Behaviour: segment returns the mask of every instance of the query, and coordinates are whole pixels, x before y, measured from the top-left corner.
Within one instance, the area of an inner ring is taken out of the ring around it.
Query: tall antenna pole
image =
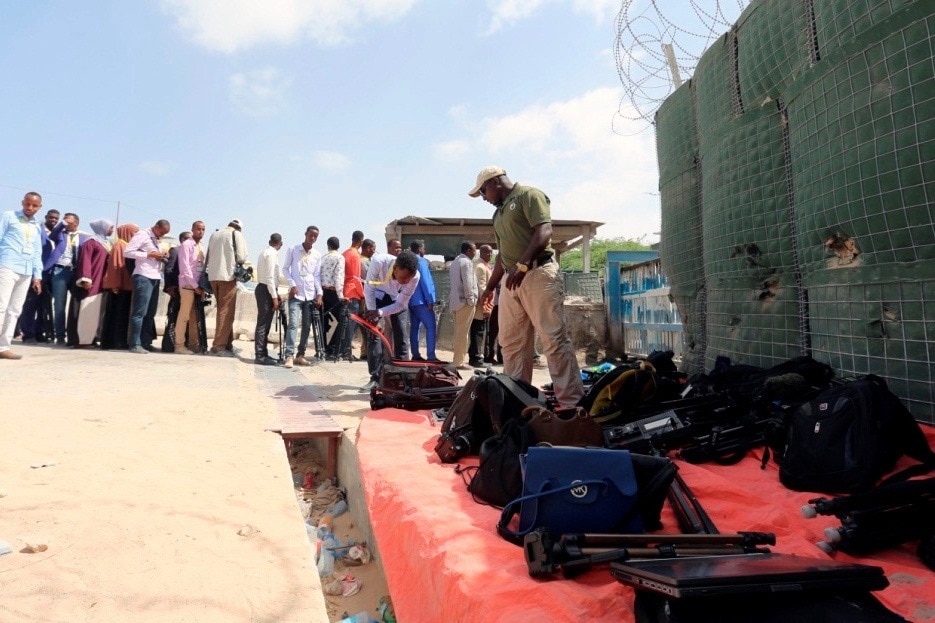
[[[118,201],[117,204],[117,208],[115,222],[115,229],[120,223],[120,219],[119,221],[120,215],[120,201]]]
[[[679,88],[683,84],[681,79],[673,48],[671,44],[662,44],[663,51],[666,57],[667,61],[672,77],[675,88]]]

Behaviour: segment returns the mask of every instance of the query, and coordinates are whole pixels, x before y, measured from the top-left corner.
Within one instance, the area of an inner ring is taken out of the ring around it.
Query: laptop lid
[[[888,582],[881,567],[775,553],[636,560],[611,564],[611,573],[618,581],[638,589],[652,591],[677,598],[703,596],[729,595],[747,593],[766,593],[847,590],[851,591],[878,590],[886,587]]]

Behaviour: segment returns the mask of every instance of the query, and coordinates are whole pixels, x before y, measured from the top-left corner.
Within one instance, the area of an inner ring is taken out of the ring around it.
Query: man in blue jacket
[[[77,293],[74,276],[75,269],[78,264],[80,245],[89,237],[78,232],[80,219],[75,213],[65,213],[63,219],[52,230],[48,237],[55,244],[49,256],[44,262],[43,267],[51,276],[54,334],[55,344],[63,347],[66,343],[66,301],[70,292],[73,296]]]
[[[20,325],[23,343],[54,341],[54,333],[52,316],[51,275],[43,271],[43,281],[41,291],[38,295],[34,289],[29,288],[20,318]],[[42,247],[42,260],[43,266],[50,256],[55,244],[50,240],[49,235],[58,223],[60,219],[60,212],[55,209],[51,209],[46,212],[44,226],[40,226],[40,231]]]
[[[425,245],[423,240],[416,240],[410,243],[410,250],[418,256],[418,271],[420,276],[419,285],[409,300],[410,322],[410,344],[413,361],[419,361],[424,360],[419,351],[419,336],[421,324],[425,326],[426,338],[426,353],[428,361],[437,361],[436,352],[436,320],[434,309],[436,298],[435,286],[431,274],[429,263],[424,257],[425,251]]]

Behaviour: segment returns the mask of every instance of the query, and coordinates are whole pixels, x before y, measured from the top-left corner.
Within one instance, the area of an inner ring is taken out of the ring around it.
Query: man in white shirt
[[[453,365],[462,370],[472,370],[473,368],[465,362],[467,355],[470,328],[478,298],[478,288],[472,260],[476,253],[476,246],[468,240],[461,243],[461,252],[452,262],[449,268],[450,285],[449,298],[449,308],[453,314],[454,326]]]
[[[131,239],[124,251],[125,257],[136,260],[132,277],[133,291],[128,343],[130,353],[145,354],[153,351],[152,342],[156,335],[150,335],[157,307],[159,287],[164,263],[169,254],[160,248],[160,238],[170,232],[170,222],[161,218],[152,228],[138,231]]]
[[[276,312],[280,309],[281,301],[278,291],[280,276],[280,271],[278,251],[282,246],[282,238],[280,234],[274,232],[270,237],[268,247],[261,254],[257,263],[258,281],[255,291],[255,295],[257,306],[257,319],[255,333],[255,363],[259,365],[277,365],[277,360],[269,356],[268,349],[268,335]]]
[[[291,368],[295,365],[313,365],[305,356],[310,331],[313,323],[315,324],[316,356],[320,358],[324,356],[318,343],[321,338],[318,329],[321,325],[319,310],[322,304],[321,269],[321,254],[313,248],[319,234],[319,229],[315,226],[310,226],[306,229],[304,242],[289,248],[286,252],[283,267],[283,274],[290,288],[288,306],[288,326],[286,334],[284,355],[286,368]],[[296,339],[301,323],[301,335],[297,345]]]
[[[371,259],[364,285],[364,291],[367,309],[363,316],[371,322],[376,323],[382,318],[393,317],[407,309],[409,300],[419,284],[418,257],[410,251],[406,250],[399,253],[398,257],[388,254],[374,254]],[[369,371],[373,380],[378,376],[380,365],[390,357],[384,356],[382,342],[376,335],[370,334],[369,338],[367,358]],[[364,389],[370,390],[374,381]]]
[[[347,301],[344,297],[345,257],[339,253],[340,243],[339,238],[333,236],[327,239],[328,253],[321,259],[321,281],[323,292],[323,299],[322,312],[324,324],[324,335],[326,358],[336,362],[339,358],[346,319],[346,307]]]

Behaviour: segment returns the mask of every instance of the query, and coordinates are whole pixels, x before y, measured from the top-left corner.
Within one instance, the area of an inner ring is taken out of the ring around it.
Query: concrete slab
[[[295,498],[288,460],[279,435],[265,431],[277,406],[259,383],[255,367],[233,358],[111,352],[18,346],[23,360],[0,362],[0,539],[11,544],[14,552],[0,557],[0,621],[87,622],[92,623],[178,621],[328,622],[320,584]],[[27,544],[45,544],[49,549],[38,553],[22,553]],[[252,344],[241,344],[250,355]]]

